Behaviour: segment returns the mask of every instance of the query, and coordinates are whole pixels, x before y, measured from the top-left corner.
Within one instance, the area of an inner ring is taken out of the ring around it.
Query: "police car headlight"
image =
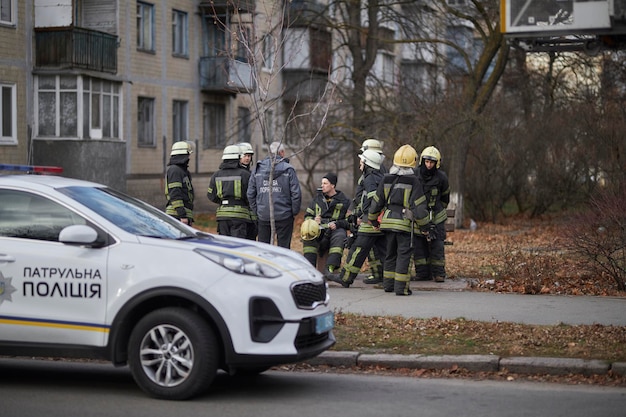
[[[194,251],[202,256],[235,273],[266,278],[277,278],[282,274],[276,269],[264,263],[252,259],[216,252],[201,249],[197,249]]]

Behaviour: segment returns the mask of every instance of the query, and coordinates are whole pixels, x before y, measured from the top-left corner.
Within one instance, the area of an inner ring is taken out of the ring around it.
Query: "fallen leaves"
[[[473,290],[512,293],[617,296],[625,297],[626,294],[617,290],[614,281],[600,271],[585,264],[572,253],[566,250],[563,235],[568,225],[558,220],[540,220],[512,219],[506,224],[480,224],[478,230],[458,229],[448,235],[448,239],[455,244],[446,247],[446,268],[449,277],[471,278]]]

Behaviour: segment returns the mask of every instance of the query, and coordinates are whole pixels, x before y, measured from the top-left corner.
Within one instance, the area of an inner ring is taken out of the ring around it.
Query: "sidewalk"
[[[361,274],[352,286],[346,289],[335,283],[328,282],[332,308],[337,311],[366,315],[396,315],[406,317],[455,319],[460,317],[470,320],[494,322],[511,322],[542,325],[571,324],[594,324],[626,326],[626,298],[609,297],[504,294],[470,291],[468,280],[462,279],[447,280],[443,283],[429,282],[411,282],[413,296],[399,297],[392,293],[385,293],[379,286],[363,284]],[[561,375],[578,374],[587,376],[611,372],[626,377],[626,362],[612,363],[608,361],[561,358],[526,357],[499,357],[491,355],[440,356],[377,354],[361,354],[357,352],[328,351],[307,362],[316,365],[343,366],[378,366],[390,368],[429,369],[448,369],[455,366],[478,372],[497,372],[505,369],[512,373]]]

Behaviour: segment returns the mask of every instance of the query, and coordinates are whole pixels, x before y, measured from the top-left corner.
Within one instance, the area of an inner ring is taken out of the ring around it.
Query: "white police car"
[[[88,358],[106,359],[117,365],[128,365],[137,384],[150,396],[166,399],[186,399],[206,391],[219,370],[235,373],[259,373],[274,365],[299,361],[316,356],[334,344],[333,317],[326,285],[321,274],[296,252],[256,242],[208,234],[188,227],[147,204],[99,184],[50,175],[0,175],[0,355]]]

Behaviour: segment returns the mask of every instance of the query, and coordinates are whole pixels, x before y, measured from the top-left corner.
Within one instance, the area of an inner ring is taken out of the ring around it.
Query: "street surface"
[[[135,385],[127,368],[115,368],[108,364],[26,360],[0,358],[0,390],[2,397],[0,404],[0,416],[15,417],[66,417],[70,416],[93,417],[97,416],[170,417],[204,416],[229,417],[253,416],[258,417],[299,417],[342,416],[348,417],[381,416],[415,417],[420,416],[446,417],[454,416],[501,417],[515,416],[552,417],[556,416],[579,417],[597,416],[610,417],[623,417],[626,406],[626,388],[564,385],[559,384],[497,381],[475,381],[451,379],[432,379],[356,374],[307,373],[271,371],[256,378],[237,379],[220,373],[210,393],[190,401],[174,402],[150,399]]]

